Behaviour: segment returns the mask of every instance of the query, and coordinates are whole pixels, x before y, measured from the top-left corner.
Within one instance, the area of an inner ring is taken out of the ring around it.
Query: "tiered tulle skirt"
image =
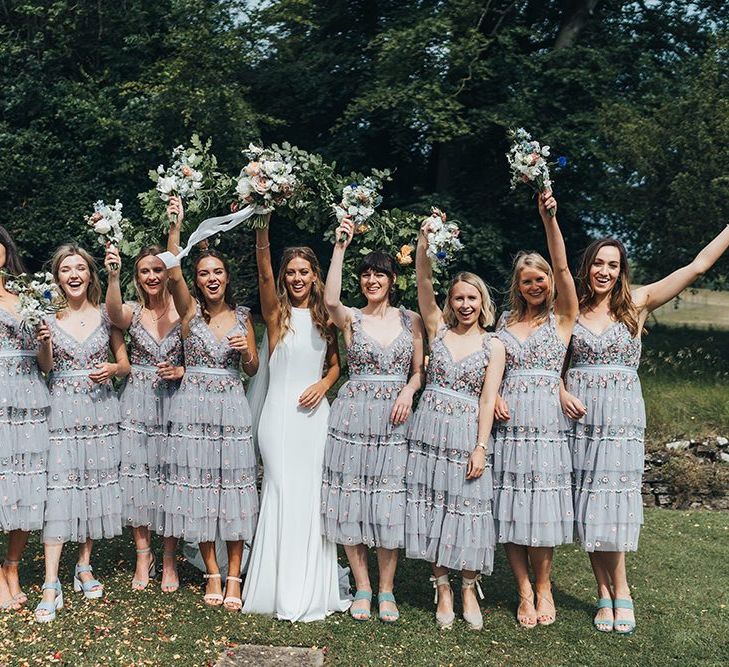
[[[50,447],[48,462],[47,497],[43,538],[46,543],[71,541],[83,542],[89,539],[111,538],[122,533],[121,508],[121,495],[119,481],[120,447],[119,434],[120,411],[117,397],[110,383],[96,384],[88,379],[89,370],[67,373],[57,373],[51,376]]]
[[[402,380],[377,379],[350,379],[340,390],[331,410],[324,461],[321,500],[321,510],[324,535],[331,541],[345,545],[363,544],[390,549],[404,548],[406,499],[405,475],[408,453],[406,434],[407,424],[392,426],[391,415],[394,403],[404,384]]]
[[[120,397],[121,413],[122,420],[120,425],[121,451],[120,483],[122,498],[122,516],[124,525],[135,527],[156,527],[156,515],[160,501],[160,452],[166,437],[172,398],[179,383],[161,380],[158,376],[156,367],[134,365]]]
[[[639,379],[635,370],[625,367],[585,366],[569,370],[566,388],[584,403],[587,409],[587,416],[576,422],[569,420],[567,431],[574,470],[574,490],[575,524],[579,541],[586,551],[633,551],[637,549],[643,514],[641,490],[644,455],[645,411]]]
[[[562,429],[559,400],[559,377],[557,373],[541,373],[537,371],[512,371],[506,376],[502,386],[501,394],[510,411],[510,421],[496,423],[494,429],[493,463],[495,492],[494,507],[497,538],[500,543],[511,543],[534,547],[552,547],[573,541],[574,517],[571,482],[572,463],[566,437]]]
[[[493,568],[495,537],[492,509],[493,487],[491,466],[487,465],[482,477],[466,481],[466,471],[469,458],[477,442],[478,420],[478,400],[455,392],[426,387],[422,395],[409,432],[409,453],[407,466],[406,557],[422,559],[450,569],[479,571],[490,574]]]
[[[49,445],[48,427],[49,395],[33,355],[20,355],[4,354],[0,358],[0,528],[5,533],[17,529],[27,531],[42,529],[46,494],[46,470]]]
[[[160,497],[155,530],[159,535],[179,537],[189,542],[209,542],[219,538],[228,541],[253,540],[258,514],[258,495],[256,487],[256,461],[252,437],[251,414],[241,381],[237,374],[206,372],[188,368],[181,385],[172,400],[169,430],[160,454]]]

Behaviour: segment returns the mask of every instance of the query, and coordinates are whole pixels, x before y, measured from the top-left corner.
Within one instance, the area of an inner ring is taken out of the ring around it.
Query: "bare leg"
[[[453,614],[454,605],[453,602],[452,590],[449,583],[437,586],[438,599],[437,606],[437,614],[444,616]],[[433,576],[437,578],[450,573],[450,571],[446,568],[433,564],[432,567]]]
[[[4,571],[4,566],[0,571],[0,608],[2,611],[13,610],[17,610],[21,608],[20,601],[14,600],[7,582]]]
[[[143,590],[149,584],[149,569],[153,559],[153,555],[150,549],[150,530],[145,526],[132,528],[137,555],[136,556],[136,568],[132,583],[133,590]]]
[[[614,594],[614,599],[632,600],[631,592],[627,580],[625,552],[603,552],[603,557],[606,568],[612,582]],[[632,609],[616,609],[614,613],[615,615],[615,629],[619,632],[627,632],[632,628],[620,623],[621,620],[635,621],[634,613]]]
[[[161,584],[161,591],[169,593],[176,591],[179,587],[179,578],[177,568],[176,554],[178,543],[178,538],[174,537],[165,537],[163,550],[163,568]]]
[[[590,552],[589,555],[592,568],[597,584],[597,589],[598,599],[612,599],[611,580],[608,570],[605,563],[604,552]],[[597,612],[594,618],[598,628],[603,631],[611,631],[613,624],[613,612],[612,608],[600,608]],[[606,623],[600,624],[601,619]]]
[[[225,587],[225,597],[241,598],[241,583],[231,578],[232,577],[240,578],[242,556],[243,550],[243,540],[226,541],[228,560],[228,576]],[[235,602],[229,601],[224,607],[230,611],[239,611],[242,605],[241,601]]]
[[[368,551],[367,546],[363,544],[356,545],[345,545],[344,547],[355,581],[356,592],[365,591],[371,593],[372,589],[368,569],[367,555]],[[354,600],[350,613],[356,620],[365,620],[369,618],[369,614],[364,612],[369,612],[371,607],[370,602],[364,599]]]
[[[6,578],[7,584],[14,599],[22,605],[27,601],[27,595],[21,590],[19,579],[19,566],[21,558],[27,542],[29,533],[27,531],[15,530],[9,533],[9,537],[7,553],[3,568]]]
[[[207,582],[204,601],[211,606],[220,606],[222,603],[222,583],[220,577],[219,569],[216,557],[214,542],[200,542],[199,545],[200,552],[206,568],[207,575],[219,575],[213,577],[207,578]]]
[[[397,566],[398,556],[398,549],[393,549],[377,548],[377,554],[379,577],[379,593],[392,593],[394,588],[394,579]],[[398,612],[395,602],[385,601],[383,602],[378,602],[378,606],[381,611],[388,612]]]
[[[87,538],[86,542],[79,544],[78,559],[78,565],[90,565],[90,561],[93,547],[93,540]],[[93,573],[88,571],[79,574],[79,578],[83,583],[96,578]],[[89,590],[96,590],[103,589],[103,587],[100,583]]]
[[[537,622],[542,625],[549,625],[554,622],[556,615],[556,609],[554,603],[551,587],[551,573],[554,549],[551,547],[528,547],[528,553],[530,562],[535,575],[535,583],[537,603],[536,611],[537,615]]]
[[[534,594],[529,576],[529,564],[527,546],[507,543],[503,546],[516,581],[519,600],[517,611],[517,620],[522,627],[531,628],[535,626],[537,622],[536,613],[534,605]]]
[[[58,573],[60,560],[62,552],[63,543],[44,543],[45,582],[50,583],[58,581]],[[57,592],[52,589],[45,589],[42,594],[42,600],[46,602],[51,602],[55,599]],[[47,614],[46,611],[41,610],[40,614]]]

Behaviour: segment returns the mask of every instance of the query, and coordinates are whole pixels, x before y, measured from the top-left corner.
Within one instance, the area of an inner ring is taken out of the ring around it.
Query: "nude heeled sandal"
[[[463,618],[471,630],[477,631],[483,629],[483,618],[480,607],[478,613],[467,613],[464,607]],[[480,585],[480,575],[477,575],[473,578],[462,577],[462,583],[461,587],[462,591],[471,588],[475,588],[480,599],[483,600],[485,596]]]
[[[226,596],[223,601],[223,605],[226,610],[232,612],[239,612],[242,608],[242,597]],[[236,581],[240,584],[242,584],[242,578],[231,576],[227,576],[226,579],[226,592],[227,590],[227,581],[231,580]]]
[[[203,600],[206,605],[212,607],[218,607],[222,605],[223,601],[223,595],[219,593],[207,593],[203,596]],[[203,578],[207,580],[214,578],[220,579],[221,577],[220,573],[215,573],[211,574],[203,573]]]
[[[452,611],[445,613],[441,613],[436,610],[436,622],[439,628],[443,630],[452,628],[455,618],[455,613]],[[442,575],[438,577],[432,576],[429,579],[435,589],[434,602],[437,605],[439,597],[438,590],[438,586],[443,585],[448,585],[451,594],[451,598],[453,598],[452,590],[450,584],[448,575]]]

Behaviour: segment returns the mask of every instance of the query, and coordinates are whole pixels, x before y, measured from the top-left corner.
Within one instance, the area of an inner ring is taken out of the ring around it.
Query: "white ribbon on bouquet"
[[[250,204],[237,212],[222,216],[205,219],[190,236],[185,247],[176,255],[168,251],[158,254],[157,257],[162,260],[168,269],[179,266],[183,258],[187,256],[196,244],[220,232],[229,231],[255,215],[264,215],[271,210],[256,204]]]

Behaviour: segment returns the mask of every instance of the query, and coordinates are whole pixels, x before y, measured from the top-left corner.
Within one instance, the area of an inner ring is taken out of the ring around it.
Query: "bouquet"
[[[351,216],[356,232],[363,233],[368,230],[367,221],[375,212],[375,208],[383,201],[379,191],[382,187],[382,181],[375,177],[371,176],[363,179],[362,183],[353,182],[343,188],[342,193],[342,201],[338,204],[331,205],[338,223],[346,216]],[[343,243],[346,238],[340,237],[337,242]]]
[[[453,222],[446,222],[445,215],[438,208],[433,208],[431,219],[431,230],[427,235],[428,243],[427,254],[435,263],[444,264],[448,262],[452,259],[454,254],[462,249],[463,245],[459,239],[460,230],[457,224]]]
[[[84,217],[90,228],[97,234],[100,242],[104,247],[111,245],[117,247],[122,243],[124,236],[124,232],[130,228],[130,224],[128,220],[124,219],[122,213],[122,204],[118,199],[113,206],[105,204],[102,199],[94,203],[94,211],[91,215]],[[112,264],[111,267],[114,271],[119,267]]]
[[[550,146],[546,145],[542,146],[538,141],[532,140],[531,135],[523,128],[508,131],[513,143],[506,155],[511,171],[511,185],[512,191],[519,183],[525,183],[537,192],[551,191],[552,185],[549,168],[549,164],[546,159],[550,156]],[[567,163],[567,157],[559,157],[556,163],[551,163],[563,168]],[[550,215],[554,215],[555,211],[549,208]]]
[[[169,168],[165,169],[163,165],[158,166],[156,172],[158,177],[156,181],[156,189],[162,201],[167,202],[173,196],[178,196],[184,200],[195,198],[203,186],[203,172],[199,170],[203,157],[194,146],[186,148],[180,145],[173,149],[172,156],[173,161]]]
[[[42,322],[45,316],[59,311],[64,306],[64,300],[58,287],[53,280],[53,274],[46,272],[41,272],[30,275],[22,274],[7,281],[6,288],[18,295],[19,299],[17,311],[21,322],[21,327],[28,332],[33,332]]]
[[[298,183],[295,172],[299,168],[291,153],[286,154],[275,147],[264,148],[251,143],[243,152],[249,160],[237,179],[235,190],[243,204],[254,207],[254,215],[249,218],[249,226],[257,230],[266,226],[266,214],[273,211],[275,207],[284,205],[294,196]]]

